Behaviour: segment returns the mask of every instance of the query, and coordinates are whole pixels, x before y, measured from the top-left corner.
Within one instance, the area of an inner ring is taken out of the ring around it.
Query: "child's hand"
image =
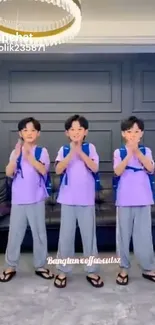
[[[132,151],[132,154],[135,154],[138,150],[139,152],[139,142],[136,138],[135,140],[131,140],[129,144],[129,149],[131,153]]]
[[[84,151],[82,151],[81,143],[79,142],[75,143],[73,145],[74,154],[75,153],[79,155],[82,155],[80,154]]]
[[[33,159],[34,161],[34,158],[31,152],[31,150],[29,146],[25,144],[23,148],[23,154],[24,158],[30,162],[30,164]]]
[[[24,158],[28,158],[28,157],[30,154],[30,148],[25,144],[24,143],[23,150],[23,154]]]
[[[74,143],[70,143],[70,150],[69,154],[72,158],[75,154],[75,144]]]
[[[132,145],[132,149],[134,155],[135,153],[137,155],[139,152],[139,142],[135,140]]]
[[[77,143],[75,148],[76,152],[76,153],[80,155],[83,151],[82,150],[81,143]]]
[[[82,149],[81,148],[81,144],[77,142],[76,144],[76,142],[72,142],[71,145],[71,152],[70,150],[71,155],[80,154],[80,153]]]
[[[127,151],[127,155],[129,159],[132,157],[134,152],[133,153],[133,148],[129,146]]]
[[[22,144],[20,140],[19,139],[15,147],[15,158],[18,159],[21,153],[22,148]]]

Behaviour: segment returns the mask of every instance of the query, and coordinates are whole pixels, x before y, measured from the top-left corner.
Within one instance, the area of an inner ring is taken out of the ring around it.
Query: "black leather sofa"
[[[116,210],[114,204],[113,198],[112,183],[112,175],[113,174],[109,173],[100,174],[101,182],[103,189],[100,193],[96,194],[96,223],[97,239],[98,247],[99,251],[108,251],[115,250],[115,240],[116,218]],[[57,251],[59,233],[60,221],[60,205],[56,201],[57,194],[59,183],[59,177],[53,173],[51,176],[53,183],[53,192],[51,196],[46,203],[46,224],[48,240],[48,249],[51,251]],[[10,203],[10,196],[7,195],[8,191],[6,189],[6,182],[5,177],[0,179],[0,252],[4,252],[6,247],[9,227],[10,211],[11,204]],[[28,227],[22,246],[22,251],[32,251],[32,240],[31,233],[29,227]],[[75,245],[75,251],[82,251],[82,245],[78,225],[77,226]],[[153,206],[152,211],[153,239],[155,245],[155,209]],[[132,242],[131,247],[132,249]]]

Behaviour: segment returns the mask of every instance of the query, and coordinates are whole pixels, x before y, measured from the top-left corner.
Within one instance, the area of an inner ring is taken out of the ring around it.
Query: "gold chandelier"
[[[81,0],[17,0],[0,0],[0,42],[5,43],[11,43],[22,45],[24,44],[29,45],[39,45],[50,46],[64,43],[68,42],[76,37],[80,30],[82,17],[81,10]],[[44,16],[48,15],[48,20],[40,19],[36,21],[33,17],[38,10],[41,15],[44,8]],[[26,15],[26,9],[29,10],[26,17],[22,18],[22,15]],[[15,11],[16,15],[12,16],[12,11]],[[55,21],[53,21],[55,15],[55,11],[57,14]],[[60,18],[57,11],[61,12]]]

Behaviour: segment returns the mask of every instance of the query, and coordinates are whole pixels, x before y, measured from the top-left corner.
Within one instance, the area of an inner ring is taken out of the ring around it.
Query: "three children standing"
[[[139,260],[144,278],[155,281],[155,266],[151,227],[151,206],[154,202],[153,191],[153,182],[150,177],[154,172],[154,163],[150,149],[139,145],[144,132],[144,122],[135,117],[131,117],[122,123],[121,130],[125,145],[114,152],[114,175],[117,213],[116,222],[116,244],[117,252],[121,260],[120,271],[115,282],[121,285],[129,284],[128,270],[130,266],[129,251],[130,240],[133,235],[134,252]],[[18,127],[20,139],[11,155],[10,160],[6,168],[6,176],[12,178],[12,203],[9,233],[6,255],[7,268],[0,277],[1,282],[9,281],[16,273],[20,255],[20,250],[28,222],[31,228],[33,239],[33,250],[35,274],[47,279],[54,279],[54,274],[45,267],[47,256],[47,239],[45,223],[45,201],[48,196],[46,185],[47,176],[50,166],[50,159],[46,148],[41,148],[39,157],[37,143],[41,128],[40,123],[33,118],[27,118],[19,122]],[[96,234],[95,197],[96,184],[98,184],[99,157],[93,144],[85,142],[89,127],[88,122],[84,117],[76,115],[69,118],[64,125],[69,144],[61,147],[55,161],[55,172],[62,177],[57,201],[61,206],[61,219],[57,258],[74,258],[74,246],[76,225],[78,221],[82,239],[84,257],[98,256]],[[98,274],[97,265],[92,265],[85,268],[87,281],[93,286],[99,288],[105,284]],[[58,269],[59,273],[55,276],[54,285],[59,288],[64,288],[67,283],[67,276],[72,270],[70,265],[63,266],[59,265]]]

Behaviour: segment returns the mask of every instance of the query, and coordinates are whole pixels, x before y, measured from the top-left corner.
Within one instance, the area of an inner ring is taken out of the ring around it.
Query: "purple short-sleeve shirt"
[[[132,170],[125,170],[121,176],[120,180],[118,185],[117,194],[116,206],[145,206],[154,204],[154,202],[152,192],[148,175],[146,171],[136,156],[133,156],[129,162],[128,165],[136,168],[143,168],[143,170],[141,171],[135,172]],[[114,166],[113,164],[114,170],[121,162],[120,152],[118,148],[114,153]],[[154,164],[152,154],[152,153],[150,149],[146,147],[146,156],[150,158]]]
[[[87,167],[84,162],[79,156],[75,154],[73,158],[70,162],[67,168],[67,173],[68,183],[66,186],[63,179],[60,189],[58,197],[57,202],[61,204],[81,206],[94,206],[95,202],[95,182],[91,172]],[[94,145],[90,143],[89,146],[90,153],[89,157],[98,165],[99,165],[99,157],[96,151],[96,149]],[[63,154],[63,147],[61,147],[56,158],[56,162],[60,162],[64,159]]]
[[[21,162],[21,166],[23,175],[23,179],[20,172],[16,173],[16,174],[13,180],[12,187],[12,204],[18,204],[16,205],[25,204],[30,204],[37,203],[46,199],[48,196],[44,181],[35,168],[22,156]],[[45,166],[47,171],[49,170],[50,166],[50,160],[48,152],[46,148],[43,148],[41,153],[40,162],[44,164]],[[15,151],[13,150],[10,156],[10,161],[14,159],[14,155]],[[35,148],[37,147],[33,147],[32,150],[32,154],[35,155]]]

